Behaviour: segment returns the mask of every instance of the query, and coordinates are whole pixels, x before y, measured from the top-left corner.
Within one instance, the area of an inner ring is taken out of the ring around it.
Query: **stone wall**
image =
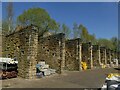
[[[87,63],[88,69],[91,69],[93,67],[93,63],[92,52],[92,45],[89,41],[89,43],[82,43],[82,61]]]
[[[114,61],[115,57],[116,59],[115,55],[115,51],[111,50],[111,61],[114,65],[115,64]]]
[[[65,52],[66,50],[65,57],[65,69],[68,70],[79,70],[82,68],[80,67],[81,65],[80,61],[81,63],[81,43],[80,39],[73,39],[71,40],[67,40],[65,43]]]
[[[64,68],[65,54],[64,55],[65,51],[64,52],[65,48],[65,35],[62,33],[54,35],[53,35],[46,37],[40,38],[39,36],[38,49],[38,55],[37,59],[39,63],[39,61],[44,61],[51,66],[49,67],[55,69],[56,69],[58,73],[61,73],[61,70],[65,69]]]
[[[93,46],[92,51],[93,49],[92,53],[93,59],[93,66],[96,67],[100,67],[100,55],[99,54],[100,50],[98,45],[91,45]]]
[[[11,34],[6,36],[4,39],[5,39],[5,43],[4,44],[6,45],[5,48],[6,46],[5,51],[5,56],[9,58],[11,58],[18,57],[16,58],[20,57],[18,56],[20,48],[20,41],[19,37],[20,37],[19,33],[14,33],[16,34]]]
[[[105,59],[105,47],[100,47],[100,51],[101,59],[101,63],[105,65],[106,64]]]
[[[107,64],[109,64],[110,66],[111,62],[111,50],[109,49],[106,50],[106,54]]]
[[[93,45],[90,43],[82,43],[80,39],[76,39],[66,40],[65,42],[65,35],[62,33],[61,33],[54,35],[44,37],[40,37],[39,38],[37,30],[38,31],[37,27],[33,26],[29,26],[6,36],[2,41],[4,45],[2,45],[3,51],[4,52],[3,55],[4,57],[15,58],[18,60],[18,74],[20,77],[27,78],[35,78],[36,70],[36,66],[37,62],[41,61],[45,61],[47,65],[48,63],[50,67],[57,70],[57,73],[61,73],[64,70],[80,70],[82,69],[81,65],[81,61],[86,62],[88,67],[88,69],[90,69],[94,66],[99,66],[101,63],[106,64],[108,63],[109,65],[112,60],[112,59],[117,58],[117,52],[116,54],[112,51],[111,50],[107,51],[108,50],[104,48],[106,47],[98,47],[97,45]]]
[[[18,76],[25,78],[34,78],[36,70],[35,65],[36,67],[37,59],[37,52],[38,34],[36,28],[35,30],[33,26],[29,26],[31,27],[28,27],[22,30],[18,31],[6,36],[5,44],[6,46],[5,53],[6,51],[6,57],[12,58],[16,58],[18,61]]]

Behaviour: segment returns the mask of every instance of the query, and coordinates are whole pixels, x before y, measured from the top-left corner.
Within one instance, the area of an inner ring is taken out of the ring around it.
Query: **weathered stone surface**
[[[100,59],[100,54],[99,56],[100,52],[99,54],[100,50],[98,45],[91,45],[93,46],[92,50],[93,50],[92,54],[93,53],[92,57],[93,55],[93,66],[96,67],[100,67],[100,62],[101,64]]]
[[[60,34],[48,36],[48,37],[39,38],[38,47],[38,56],[37,58],[38,62],[42,60],[43,60],[48,64],[50,65],[50,68],[56,69],[58,73],[61,73],[62,68],[64,68],[64,56],[65,42],[65,35],[62,33],[60,33]]]
[[[109,49],[107,49],[106,52],[107,64],[109,64],[110,66],[111,62],[111,50]]]
[[[18,76],[25,78],[33,78],[35,75],[36,70],[35,66],[37,62],[37,52],[38,34],[36,29],[33,29],[33,27],[30,27],[26,28],[17,32],[12,33],[12,34],[6,36],[6,38],[5,42],[6,48],[5,53],[6,51],[6,57],[15,58],[18,60]]]
[[[105,49],[107,48],[103,47],[100,47],[101,60],[101,63],[105,65],[106,64],[105,59]]]
[[[6,36],[7,37],[1,37],[3,38],[2,43],[3,41],[2,48],[3,48],[2,53],[4,57],[15,58],[18,60],[18,74],[20,77],[27,78],[34,78],[36,73],[36,66],[37,62],[45,60],[44,61],[51,66],[49,67],[57,70],[57,73],[61,73],[64,70],[80,70],[82,69],[81,65],[81,61],[87,63],[88,69],[91,69],[92,67],[96,67],[100,65],[102,63],[106,65],[106,64],[110,64],[116,58],[118,58],[120,53],[113,52],[112,50],[108,50],[103,47],[100,47],[96,45],[92,45],[91,43],[82,43],[80,39],[74,39],[65,41],[65,35],[62,33],[61,33],[54,35],[49,35],[51,36],[46,35],[43,37],[42,38],[38,36],[37,27],[33,26],[23,27],[22,30],[18,30],[13,33]]]
[[[80,59],[81,61],[80,55],[81,57],[81,52],[80,48],[81,42],[79,38],[77,39],[67,40],[65,43],[65,52],[66,50],[65,57],[65,69],[68,70],[80,70],[80,64],[81,66],[80,61],[81,63]]]
[[[92,46],[91,48],[92,44],[90,42],[88,43],[82,43],[82,61],[87,63],[88,69],[91,69],[93,66],[93,61],[91,53],[93,52],[91,52],[92,50]]]

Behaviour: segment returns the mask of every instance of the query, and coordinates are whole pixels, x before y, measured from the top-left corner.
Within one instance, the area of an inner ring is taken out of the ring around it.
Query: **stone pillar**
[[[99,48],[98,52],[99,56],[99,65],[101,65],[101,58],[100,47]]]
[[[93,58],[92,57],[93,60],[93,67],[96,68],[100,67],[100,50],[98,45],[92,45],[92,52],[93,56],[92,54]]]
[[[112,49],[111,52],[111,67],[114,67],[113,58],[114,60],[114,54]]]
[[[28,71],[29,75],[29,79],[34,79],[36,76],[36,69],[37,59],[37,55],[38,41],[38,33],[37,32],[33,30],[32,32],[31,30],[31,34],[29,36],[29,54],[27,58],[29,59],[29,73]]]
[[[79,66],[79,71],[83,70],[82,69],[81,60],[82,62],[82,46],[80,38],[78,40],[78,54]]]
[[[105,65],[107,65],[107,61],[106,54],[106,47],[104,51],[105,57]]]
[[[105,65],[105,47],[100,47],[101,55],[101,63]]]
[[[93,46],[91,44],[90,49],[90,67],[92,70],[93,66],[93,51],[92,53]]]
[[[65,67],[65,34],[61,33],[61,39],[59,44],[60,48],[60,59],[61,67],[60,65],[61,69],[60,71],[59,69],[59,73],[62,73],[64,71]]]
[[[82,58],[82,45],[80,43],[79,48],[79,71],[83,70],[82,69],[82,64],[81,66]]]
[[[110,60],[109,58],[110,62],[110,67],[111,65],[111,50],[109,50],[109,54]]]
[[[37,53],[38,37],[38,33],[34,26],[31,26],[19,32],[19,39],[20,43],[19,48],[19,53],[18,58],[19,56],[18,63],[18,75],[23,78],[30,79],[34,79],[36,74],[36,70],[37,58]]]
[[[116,65],[114,66],[118,67],[118,58],[117,53],[119,52],[115,51],[115,55],[116,63],[115,62]]]
[[[119,65],[120,61],[120,52],[118,50],[117,54],[118,64],[118,68],[120,64]]]

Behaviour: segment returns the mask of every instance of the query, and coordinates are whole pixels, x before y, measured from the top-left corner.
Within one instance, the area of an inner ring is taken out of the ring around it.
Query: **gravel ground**
[[[49,76],[41,78],[39,78],[32,80],[28,80],[20,78],[15,78],[4,80],[2,80],[2,87],[7,88],[100,88],[104,82],[105,80],[105,78],[108,73],[117,72],[119,71],[120,74],[120,70],[111,68],[107,68],[105,69],[96,69],[92,70],[80,71],[81,72],[77,71],[66,71],[62,74],[60,75],[56,74]]]

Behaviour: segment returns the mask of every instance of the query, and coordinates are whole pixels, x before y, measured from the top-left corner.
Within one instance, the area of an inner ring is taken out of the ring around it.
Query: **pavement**
[[[47,76],[42,78],[30,79],[14,78],[10,79],[2,80],[2,87],[5,88],[100,88],[105,81],[105,76],[106,78],[107,74],[112,73],[120,73],[120,69],[108,68],[104,68],[106,69],[95,69],[83,71],[64,71],[64,73],[60,74],[62,75],[56,74],[49,76]]]

